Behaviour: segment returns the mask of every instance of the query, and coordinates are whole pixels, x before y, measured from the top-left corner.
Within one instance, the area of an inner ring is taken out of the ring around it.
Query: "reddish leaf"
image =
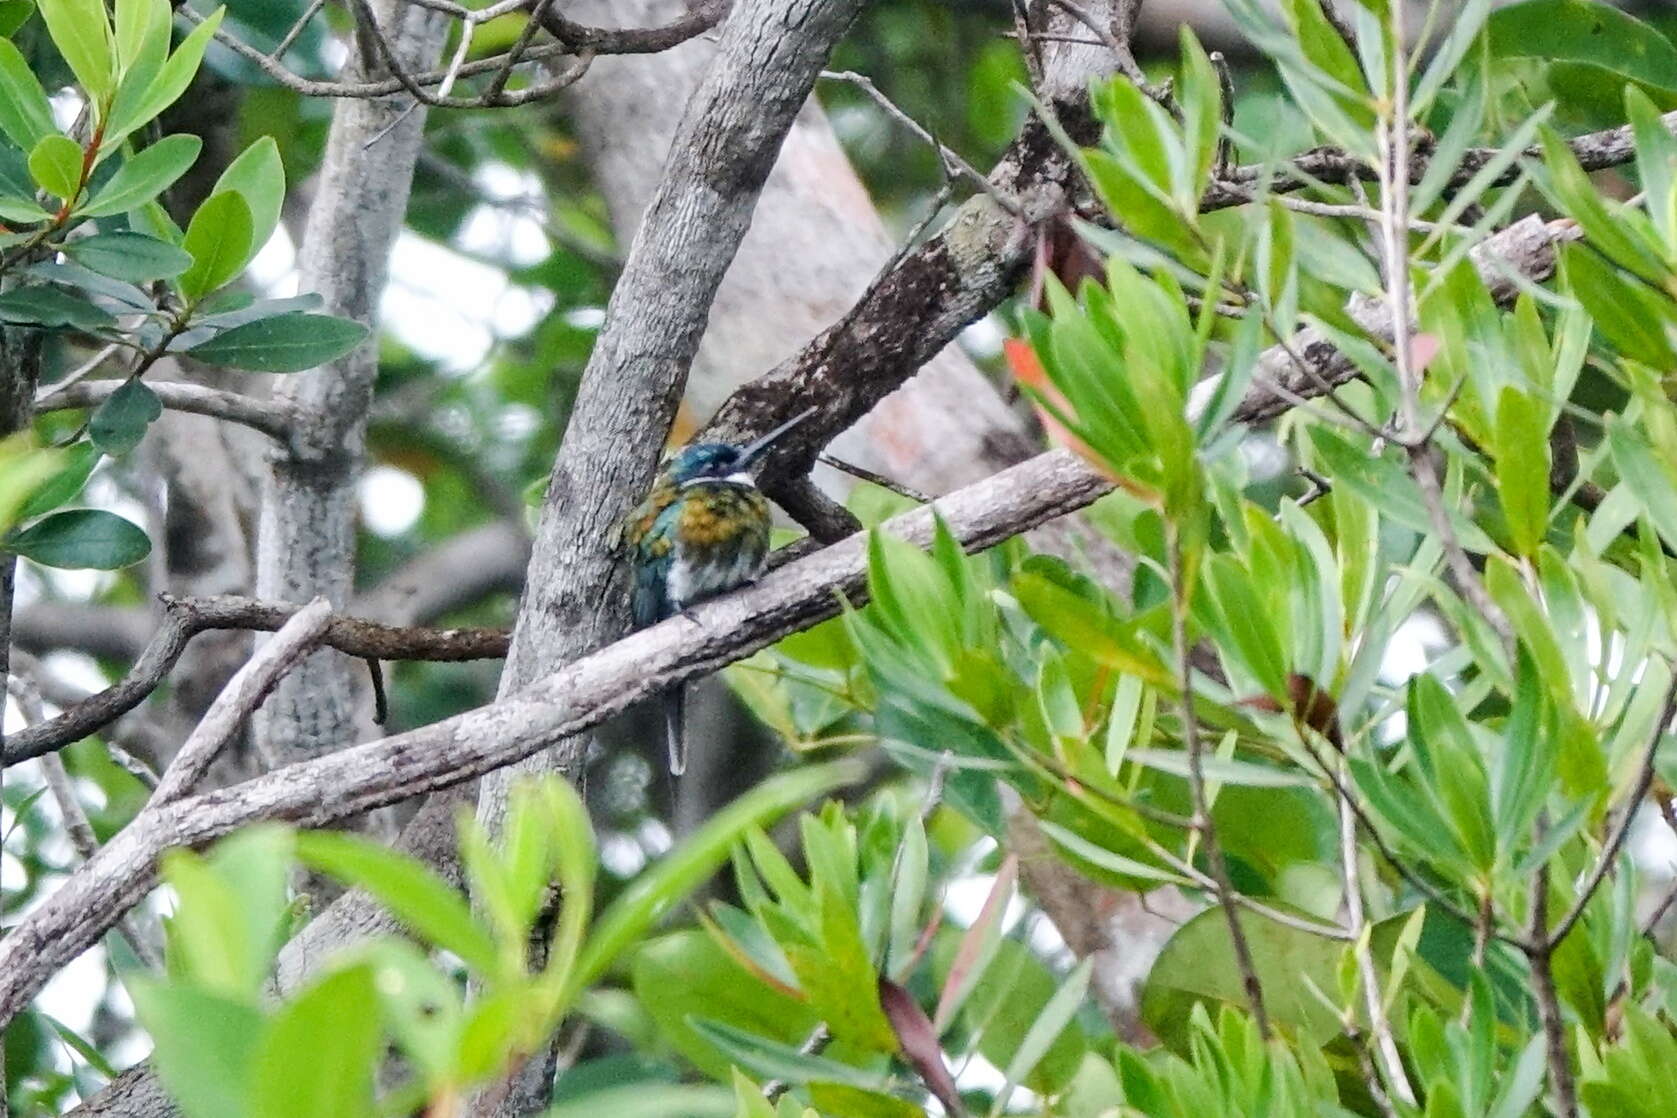
[[[902,1051],[924,1084],[952,1117],[965,1114],[956,1085],[945,1061],[936,1029],[912,994],[902,986],[882,976],[877,983],[881,1005],[898,1039]]]
[[[962,939],[948,973],[934,1017],[936,1031],[940,1032],[947,1027],[962,997],[968,992],[972,979],[977,978],[971,972],[977,964],[988,934],[1001,920],[1013,891],[1019,865],[1017,856],[1011,854],[1006,857],[997,873],[993,886],[977,917]]]

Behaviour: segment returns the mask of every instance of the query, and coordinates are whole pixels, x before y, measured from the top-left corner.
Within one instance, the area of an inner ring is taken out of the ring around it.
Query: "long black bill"
[[[740,449],[736,468],[744,468],[750,465],[765,452],[780,438],[815,413],[817,409],[811,406]]]

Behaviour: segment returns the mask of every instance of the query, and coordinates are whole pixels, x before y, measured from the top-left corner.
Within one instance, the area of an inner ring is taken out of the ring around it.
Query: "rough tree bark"
[[[346,357],[315,370],[279,379],[273,399],[299,416],[288,442],[273,457],[262,491],[256,578],[256,594],[266,599],[301,602],[320,594],[341,608],[353,589],[355,517],[354,491],[364,449],[366,418],[377,370],[377,332]],[[426,109],[401,98],[338,101],[300,253],[300,289],[322,295],[326,312],[376,326],[392,246],[403,224],[413,171],[422,142]],[[281,684],[257,719],[255,740],[270,767],[356,741],[368,720],[358,717],[357,664],[330,651],[316,653]],[[401,0],[373,0],[370,7],[400,63],[411,70],[430,67],[438,56],[451,22],[439,13]]]
[[[687,404],[696,420],[707,418],[731,392],[760,371],[779,364],[844,314],[892,255],[892,240],[817,102],[806,104],[789,131],[738,253],[717,292],[688,385]],[[958,347],[950,347],[927,364],[911,382],[832,443],[836,455],[930,493],[943,493],[1019,460],[1029,452],[1025,425]],[[638,227],[678,121],[682,102],[714,55],[715,45],[700,38],[651,58],[600,58],[588,80],[570,89],[566,101],[619,236],[627,240]],[[675,0],[579,0],[566,9],[583,22],[660,23],[680,9]]]

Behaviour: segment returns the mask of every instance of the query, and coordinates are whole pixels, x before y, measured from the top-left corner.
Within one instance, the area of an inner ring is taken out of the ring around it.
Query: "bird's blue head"
[[[766,451],[780,438],[812,414],[816,409],[809,408],[755,440],[743,446],[720,443],[701,443],[685,446],[673,455],[665,467],[665,472],[677,487],[701,481],[721,480],[747,485],[754,484],[751,471]]]

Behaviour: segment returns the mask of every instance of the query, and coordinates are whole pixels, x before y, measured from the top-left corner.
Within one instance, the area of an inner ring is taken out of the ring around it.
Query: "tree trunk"
[[[262,491],[256,582],[257,596],[297,603],[322,595],[341,608],[352,593],[355,547],[355,491],[364,450],[366,419],[378,366],[378,302],[385,286],[391,249],[401,230],[427,113],[405,97],[338,101],[300,253],[301,290],[321,294],[326,312],[368,324],[374,331],[361,346],[328,366],[278,379],[274,397],[305,415],[289,445],[274,456]],[[283,681],[256,717],[256,741],[269,768],[353,743],[370,724],[360,682],[364,668],[337,652],[316,653]],[[396,57],[411,71],[434,65],[451,23],[442,14],[399,0],[373,0],[369,8],[393,46]]]

